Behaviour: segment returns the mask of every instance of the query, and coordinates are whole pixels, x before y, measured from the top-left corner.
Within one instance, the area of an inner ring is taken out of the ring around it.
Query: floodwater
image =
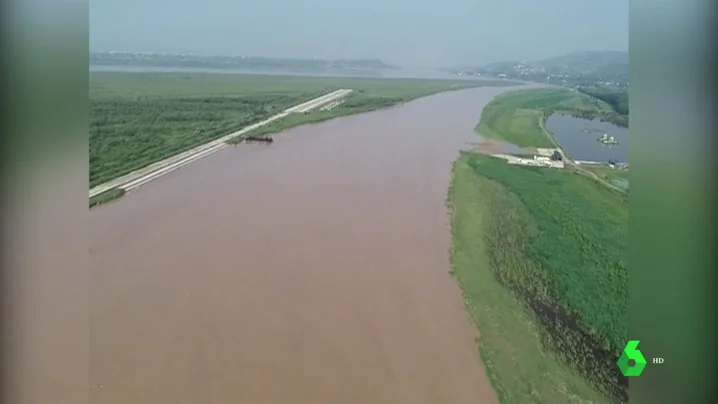
[[[473,131],[485,103],[507,88],[484,88],[436,95],[393,108],[289,130],[271,144],[230,147],[157,180],[111,204],[91,210],[91,402],[100,404],[121,403],[344,403],[497,403],[478,354],[475,329],[464,309],[458,286],[449,274],[450,232],[445,204],[451,166],[460,149],[477,138]]]
[[[574,117],[569,115],[556,113],[550,116],[546,122],[546,129],[551,132],[569,157],[575,160],[581,160],[607,162],[609,160],[614,159],[619,162],[628,163],[628,129],[619,127],[609,122],[602,122],[598,119],[592,120]],[[607,146],[597,141],[604,133],[615,138],[619,143],[614,146]]]

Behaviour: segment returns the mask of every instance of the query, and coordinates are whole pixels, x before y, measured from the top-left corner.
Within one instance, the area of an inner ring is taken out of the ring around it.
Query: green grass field
[[[331,111],[314,113],[282,123],[278,130],[297,124],[315,122],[336,116],[362,112],[395,104],[437,92],[477,86],[498,86],[512,84],[508,82],[495,81],[332,78],[188,73],[128,73],[92,72],[90,78],[90,187],[107,181],[269,117],[287,108],[339,88],[350,88],[358,91],[344,105]]]
[[[601,178],[618,187],[628,189],[629,179],[629,169],[620,169],[612,168],[607,166],[603,166],[583,165],[582,168],[594,173]]]
[[[455,165],[450,200],[453,210],[453,272],[464,292],[467,305],[480,330],[480,350],[497,392],[504,403],[535,402],[545,403],[582,402],[612,402],[625,400],[625,393],[615,362],[626,340],[628,202],[626,195],[608,188],[587,177],[563,170],[508,165],[500,159],[472,153],[463,153]]]
[[[590,116],[605,116],[613,113],[610,105],[602,101],[581,93],[566,89],[539,89],[510,92],[496,98],[483,109],[480,122],[476,127],[476,132],[485,137],[505,141],[522,147],[552,148],[557,146],[551,136],[547,136],[543,128],[544,119],[555,112],[565,112]]]
[[[618,178],[629,179],[629,169],[618,169],[607,166],[602,165],[598,166],[592,165],[584,165],[582,167],[591,171],[606,179]]]

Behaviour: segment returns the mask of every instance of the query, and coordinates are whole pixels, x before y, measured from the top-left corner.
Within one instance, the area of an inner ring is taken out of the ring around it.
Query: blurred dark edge
[[[640,404],[679,403],[718,403],[715,338],[718,283],[716,247],[717,236],[716,151],[718,127],[718,64],[715,59],[718,48],[718,5],[708,0],[631,0],[630,5],[630,156],[631,162],[629,296],[629,337],[641,341],[639,347],[649,362],[643,374],[630,380],[630,402]],[[662,357],[664,364],[652,364],[653,357]]]
[[[1,2],[0,64],[2,106],[0,152],[0,219],[2,243],[0,296],[1,302],[0,399],[2,403],[88,403],[89,343],[87,250],[88,128],[88,2],[72,0],[11,0]]]

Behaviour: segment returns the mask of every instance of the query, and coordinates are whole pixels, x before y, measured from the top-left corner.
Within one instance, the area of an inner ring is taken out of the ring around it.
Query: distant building
[[[554,161],[550,158],[545,156],[534,156],[533,159],[528,159],[520,158],[516,159],[513,163],[509,161],[510,164],[518,164],[522,165],[543,167],[564,168],[564,165],[562,161]]]

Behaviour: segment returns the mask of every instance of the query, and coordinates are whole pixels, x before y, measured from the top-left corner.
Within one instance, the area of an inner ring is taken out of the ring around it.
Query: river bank
[[[627,398],[626,383],[615,364],[627,336],[625,320],[627,299],[627,244],[628,207],[626,194],[568,165],[566,170],[510,165],[497,157],[465,151],[455,163],[449,199],[452,208],[453,240],[452,266],[474,320],[481,331],[480,344],[483,359],[502,402],[567,402],[581,400],[596,402],[624,402]],[[487,106],[477,127],[478,133],[528,148],[561,147],[543,127],[544,112],[580,106],[586,96],[550,89],[503,94]]]

